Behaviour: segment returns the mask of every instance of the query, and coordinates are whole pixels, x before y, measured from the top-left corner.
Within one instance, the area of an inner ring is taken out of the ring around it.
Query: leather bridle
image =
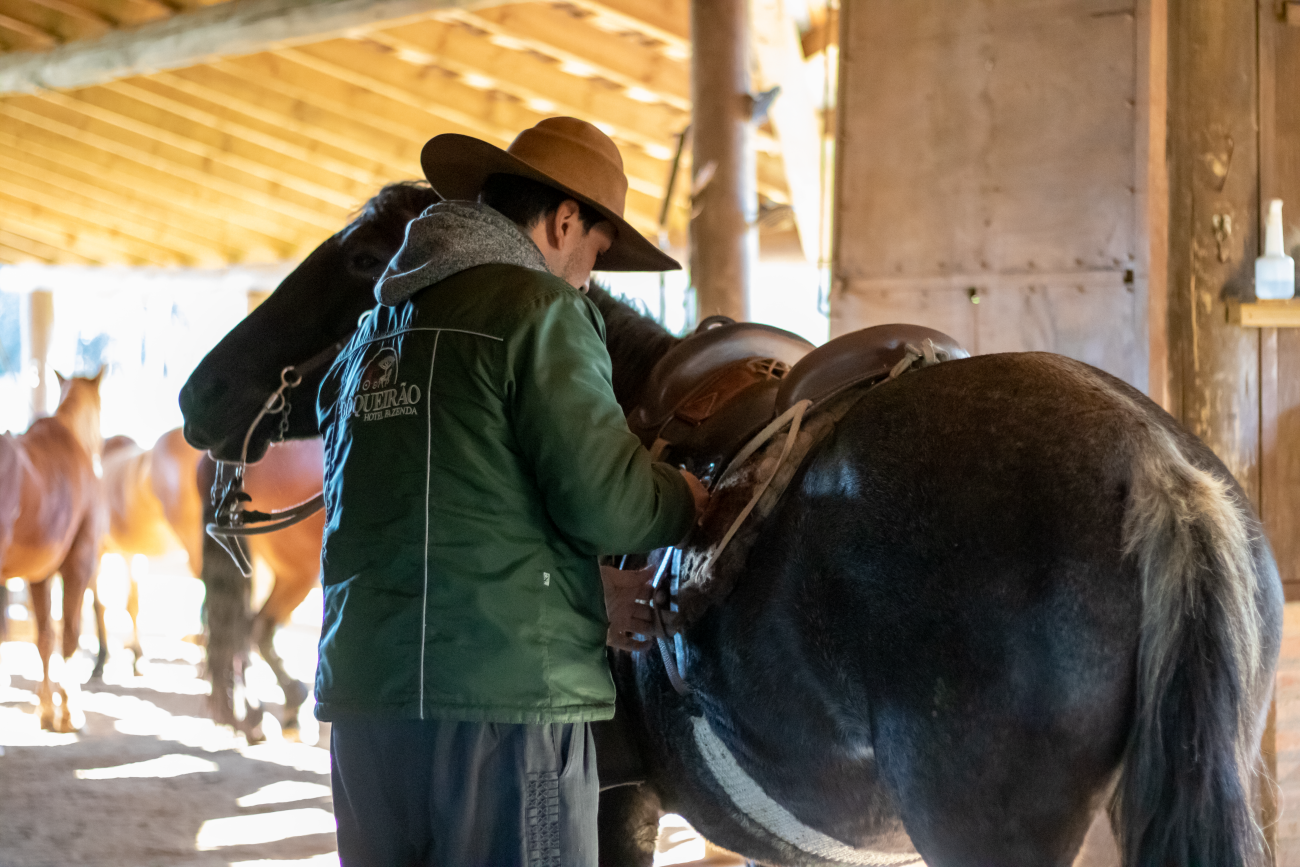
[[[206,525],[206,531],[232,558],[245,578],[252,575],[251,557],[239,540],[245,537],[271,533],[297,524],[324,508],[324,490],[302,503],[280,511],[264,512],[250,509],[251,497],[243,488],[249,448],[254,431],[266,417],[279,414],[280,420],[277,442],[285,440],[291,409],[290,392],[302,383],[303,379],[331,361],[342,350],[344,343],[340,341],[328,346],[301,364],[286,366],[280,373],[280,385],[264,402],[245,433],[239,458],[237,462],[216,461],[217,469],[211,492],[215,512],[213,522]],[[233,469],[229,479],[225,479],[224,469],[232,465]]]

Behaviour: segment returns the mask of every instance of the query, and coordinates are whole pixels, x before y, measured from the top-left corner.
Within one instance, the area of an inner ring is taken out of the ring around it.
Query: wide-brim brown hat
[[[506,150],[472,137],[458,134],[441,134],[429,140],[423,148],[421,161],[426,178],[443,199],[476,200],[488,176],[500,173],[522,176],[549,185],[594,208],[615,227],[615,235],[611,248],[596,259],[595,271],[663,271],[680,269],[680,264],[639,233],[623,217],[628,185],[620,153],[612,140],[592,124],[574,118],[558,117],[545,119],[532,128],[521,132]]]

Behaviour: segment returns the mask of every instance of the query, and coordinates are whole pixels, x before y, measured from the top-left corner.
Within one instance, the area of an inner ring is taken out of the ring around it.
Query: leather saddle
[[[641,403],[628,415],[628,424],[656,457],[687,468],[709,485],[743,445],[778,415],[805,398],[817,403],[847,387],[884,378],[906,354],[908,345],[918,347],[930,340],[936,350],[950,357],[966,357],[966,353],[955,340],[936,330],[914,325],[881,325],[844,334],[817,348],[804,338],[779,328],[753,323],[737,323],[717,317],[669,351],[653,368]]]

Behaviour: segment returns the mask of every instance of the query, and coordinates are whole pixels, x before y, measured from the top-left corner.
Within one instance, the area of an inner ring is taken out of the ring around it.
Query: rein
[[[243,440],[238,462],[217,461],[217,471],[211,493],[215,510],[214,521],[206,525],[205,530],[233,559],[245,578],[252,576],[252,560],[239,539],[275,532],[297,524],[324,508],[324,490],[302,503],[280,511],[266,512],[248,509],[252,497],[243,489],[249,447],[254,431],[266,416],[280,414],[280,420],[277,443],[286,437],[292,404],[288,394],[303,382],[303,378],[330,362],[344,348],[341,340],[328,346],[302,364],[286,366],[280,373],[280,385],[266,400],[249,426]],[[233,464],[234,470],[229,481],[222,485],[223,468]]]

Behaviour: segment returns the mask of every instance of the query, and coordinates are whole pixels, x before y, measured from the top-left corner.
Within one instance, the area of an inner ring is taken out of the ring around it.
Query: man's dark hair
[[[565,200],[572,199],[579,205],[579,218],[585,231],[590,231],[593,227],[606,219],[599,211],[569,194],[548,185],[532,179],[510,174],[496,173],[487,177],[480,194],[480,201],[496,210],[525,230],[531,230],[538,222],[556,212]]]

